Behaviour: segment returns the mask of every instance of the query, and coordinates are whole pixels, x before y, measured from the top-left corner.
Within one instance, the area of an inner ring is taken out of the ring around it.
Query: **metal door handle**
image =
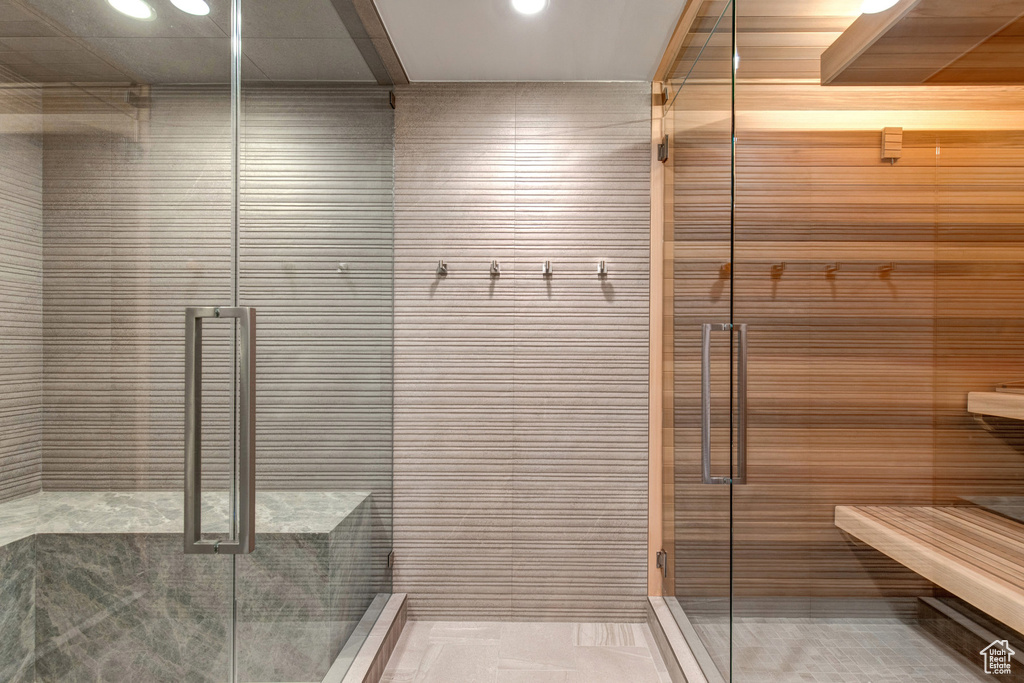
[[[701,481],[705,484],[746,484],[746,447],[747,401],[747,324],[734,325],[727,323],[703,323],[701,333]],[[738,330],[737,404],[737,469],[735,477],[711,476],[711,364],[710,360],[711,332],[716,331],[728,331]]]
[[[703,484],[730,484],[730,477],[711,476],[711,377],[710,358],[711,336],[712,331],[728,331],[732,328],[730,324],[716,323],[702,323],[701,346],[702,351],[701,360],[701,479]]]
[[[184,552],[190,554],[249,554],[255,547],[255,309],[250,307],[209,307],[186,307],[185,392],[185,463]],[[239,411],[239,429],[237,510],[229,509],[229,519],[233,520],[228,539],[202,539],[202,455],[201,451],[202,383],[202,322],[203,318],[226,318],[237,322],[240,334]]]
[[[736,472],[733,478],[733,484],[747,484],[747,390],[748,386],[747,367],[747,324],[734,325],[738,332],[737,387],[737,441]]]

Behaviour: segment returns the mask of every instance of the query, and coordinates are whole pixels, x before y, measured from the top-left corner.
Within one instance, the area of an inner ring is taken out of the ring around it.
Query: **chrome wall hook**
[[[772,265],[770,270],[772,279],[780,279],[782,275],[786,268],[786,262],[781,262],[781,263]]]
[[[608,274],[608,269],[605,261],[601,260],[599,263],[597,273],[599,277],[606,277]]]
[[[349,267],[348,263],[344,262],[338,262],[337,273],[344,273],[348,271]]]
[[[883,279],[888,279],[892,273],[895,269],[895,265],[892,261],[889,264],[880,266],[878,270],[879,277]]]
[[[501,273],[500,265],[497,260],[492,260],[490,264],[490,268],[489,272],[492,277],[499,277]]]
[[[442,277],[447,276],[448,272],[448,266],[446,262],[442,260],[439,260],[436,272],[437,275]]]
[[[554,273],[550,261],[545,261],[542,267],[542,276],[549,277]]]
[[[836,261],[836,263],[828,265],[825,268],[826,277],[830,278],[834,278],[836,274],[840,268],[840,263]]]

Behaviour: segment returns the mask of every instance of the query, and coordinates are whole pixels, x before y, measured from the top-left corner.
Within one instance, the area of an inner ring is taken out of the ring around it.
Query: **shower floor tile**
[[[668,672],[646,624],[606,623],[482,622],[411,621],[407,623],[380,683],[607,683],[670,683]]]

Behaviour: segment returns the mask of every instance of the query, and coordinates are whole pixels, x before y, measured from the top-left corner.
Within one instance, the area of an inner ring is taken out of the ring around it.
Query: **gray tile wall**
[[[152,107],[140,113],[150,119],[135,140],[122,134],[132,114],[111,105],[124,98],[124,88],[94,89],[90,94],[72,88],[47,90],[44,106],[47,123],[75,115],[87,125],[46,134],[44,146],[44,345],[45,349],[43,482],[46,490],[179,489],[183,468],[184,307],[231,301],[230,156],[229,101],[221,88],[168,87],[153,92]],[[228,447],[230,340],[227,326],[213,325],[204,340],[204,445],[210,456],[204,465],[213,480],[224,477]]]
[[[40,489],[42,466],[42,247],[43,230],[42,201],[42,144],[38,133],[41,126],[41,97],[38,88],[8,84],[0,93],[0,503]]]
[[[646,591],[646,542],[650,87],[637,83],[606,84],[440,84],[399,88],[396,121],[395,497],[396,591],[408,592],[413,619],[460,618],[583,620],[643,620]],[[502,262],[502,277],[493,280],[486,271],[491,258]],[[448,261],[449,275],[442,279],[433,274],[439,258]],[[600,280],[595,272],[600,259],[608,261],[609,277]],[[553,278],[541,277],[542,261],[552,261]]]
[[[230,161],[229,102],[224,88],[170,86],[154,88],[135,137],[121,135],[126,114],[111,105],[124,92],[55,92],[47,104],[48,117],[75,111],[91,127],[45,137],[45,397],[44,486],[49,490],[172,489],[181,487],[183,460],[183,371],[184,307],[231,301]],[[374,87],[248,87],[244,90],[238,283],[240,304],[257,306],[257,474],[260,489],[372,490],[379,525],[386,529],[390,515],[393,118],[386,90]],[[204,472],[212,483],[222,483],[229,459],[229,326],[209,324],[204,332]]]

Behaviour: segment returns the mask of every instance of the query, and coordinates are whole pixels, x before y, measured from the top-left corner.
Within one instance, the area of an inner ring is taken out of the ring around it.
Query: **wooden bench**
[[[1017,631],[1024,631],[1024,525],[980,508],[958,507],[836,506],[835,512],[836,526]]]

